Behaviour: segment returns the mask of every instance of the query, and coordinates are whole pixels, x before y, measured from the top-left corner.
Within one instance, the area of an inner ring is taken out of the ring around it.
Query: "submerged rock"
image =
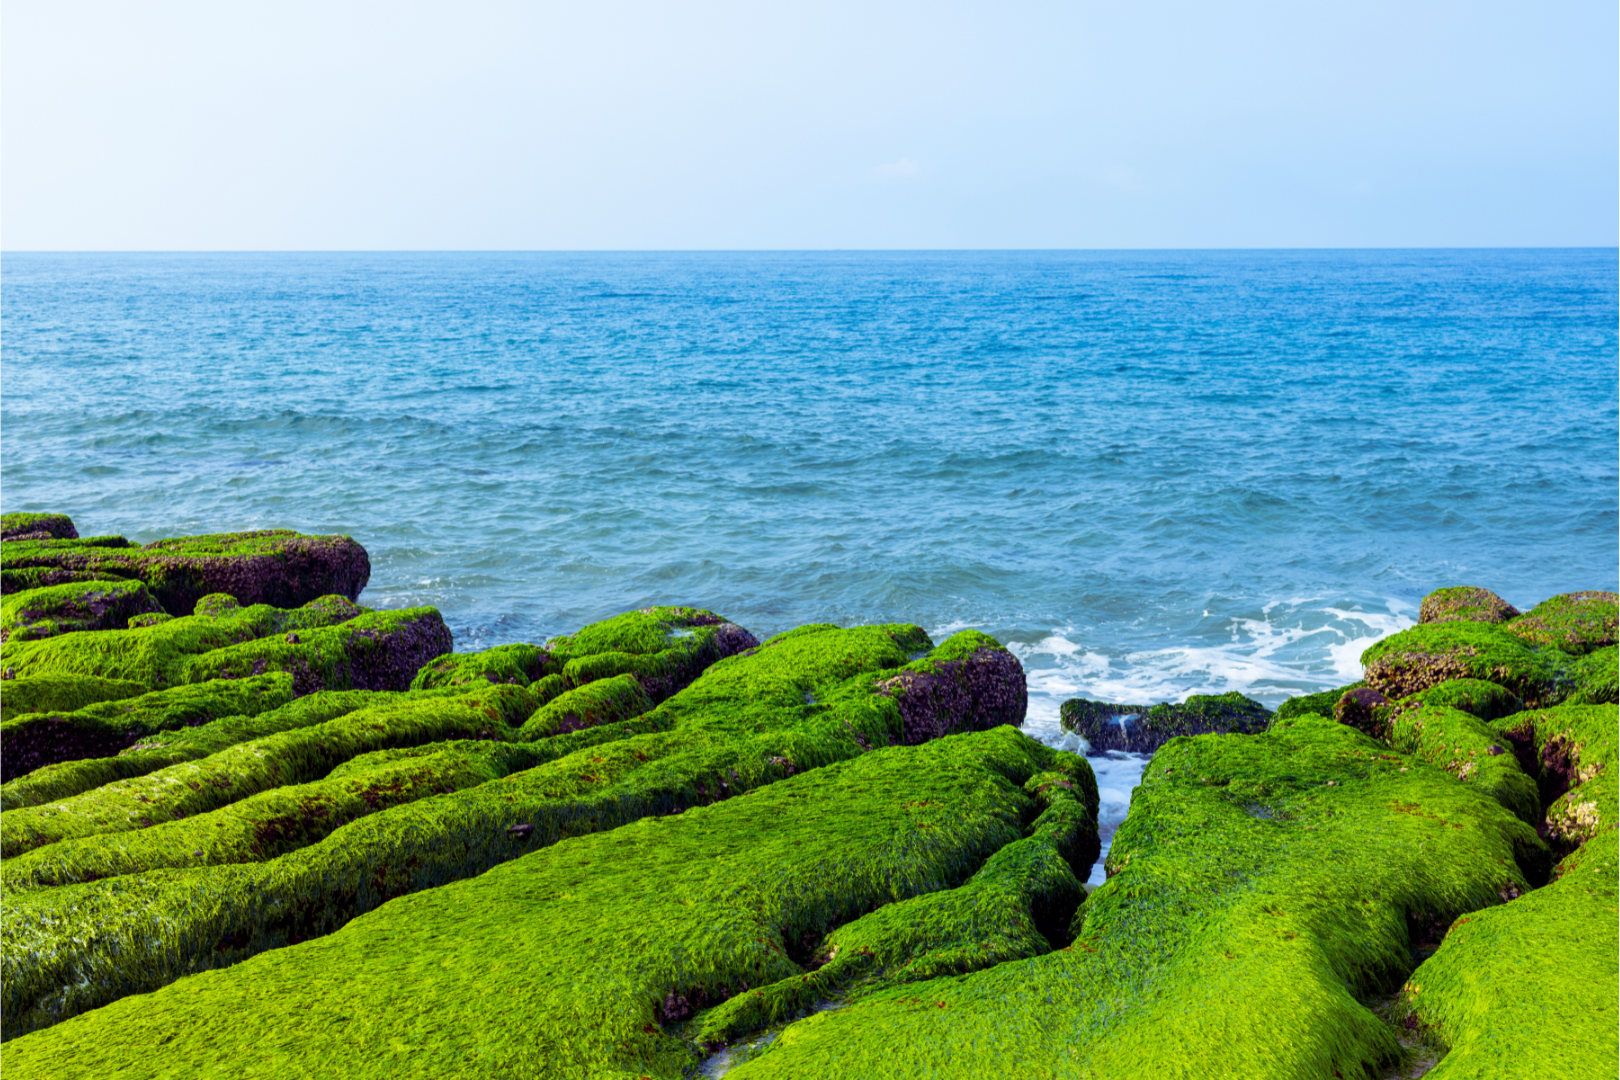
[[[1260,703],[1235,691],[1219,695],[1192,695],[1179,705],[1165,703],[1149,706],[1112,704],[1073,698],[1061,705],[1061,728],[1077,733],[1087,741],[1092,754],[1111,750],[1145,754],[1154,752],[1168,740],[1177,736],[1216,733],[1253,733],[1266,730],[1274,715]]]
[[[211,593],[227,593],[247,605],[268,604],[287,609],[331,593],[355,601],[369,578],[370,566],[366,550],[348,535],[309,536],[284,529],[163,539],[144,546],[134,546],[122,537],[83,539],[42,539],[8,542],[3,549],[4,590],[85,580],[85,576],[143,581],[167,612],[189,612],[200,598]]]

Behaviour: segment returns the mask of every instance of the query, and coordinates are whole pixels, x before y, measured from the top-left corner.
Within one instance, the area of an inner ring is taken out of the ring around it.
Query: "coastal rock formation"
[[[1456,678],[1478,679],[1504,686],[1529,705],[1549,704],[1560,697],[1560,681],[1572,659],[1557,649],[1535,647],[1500,625],[1459,621],[1417,625],[1376,642],[1361,655],[1366,685],[1392,699],[1399,699]]]
[[[1490,623],[1501,623],[1518,616],[1520,612],[1492,591],[1480,587],[1460,586],[1437,589],[1425,596],[1420,603],[1419,624],[1428,624],[1452,621],[1466,621]]]
[[[1267,729],[1274,715],[1257,701],[1235,692],[1218,695],[1192,695],[1179,705],[1165,703],[1149,706],[1112,704],[1073,698],[1061,705],[1061,727],[1086,739],[1091,753],[1118,751],[1151,754],[1173,737],[1214,733],[1254,733]]]
[[[129,628],[131,619],[144,615],[165,613],[140,581],[88,581],[28,590],[12,594],[0,601],[0,642],[33,640],[75,631]]]
[[[68,515],[53,513],[9,513],[0,516],[0,541],[47,539],[78,539],[78,532]]]
[[[409,692],[402,699],[268,737],[252,747],[168,766],[179,771],[84,791],[73,798],[24,810],[13,842],[31,849],[9,861],[2,896],[17,929],[0,947],[7,1039],[130,994],[158,988],[189,972],[230,964],[291,941],[324,935],[389,899],[465,878],[556,841],[722,800],[907,739],[906,717],[939,709],[941,680],[982,690],[961,698],[977,711],[952,718],[947,730],[971,732],[1018,721],[1004,703],[1023,700],[1022,672],[990,638],[967,630],[934,649],[919,627],[808,628],[784,634],[716,664],[650,712],[556,735],[524,725],[540,699],[534,688],[507,684]],[[472,694],[509,696],[516,710],[469,718],[477,732],[421,727],[440,699]],[[672,677],[668,659],[653,667],[591,679],[579,688],[615,685],[645,696],[641,676]],[[617,633],[605,627],[601,635],[575,635],[563,672],[597,672],[584,649]],[[98,919],[95,936],[76,935],[66,902]],[[354,754],[320,779],[306,780],[335,754]],[[661,653],[609,650],[613,665]],[[203,796],[215,777],[243,787]],[[168,818],[145,825],[147,799]],[[651,624],[632,619],[652,643]]]
[[[1599,591],[1580,591],[1553,597],[1539,604],[1528,613],[1508,621],[1504,628],[1534,646],[1553,647],[1571,654],[1584,654],[1601,647],[1616,645],[1617,626],[1620,622],[1620,604],[1615,593]]]
[[[287,530],[264,530],[249,532],[173,538],[137,547],[121,537],[67,539],[52,537],[8,540],[0,552],[0,592],[93,579],[137,580],[143,582],[167,612],[188,612],[207,593],[225,593],[248,605],[265,604],[288,609],[330,593],[355,601],[369,578],[370,566],[366,550],[348,536],[307,536]]]

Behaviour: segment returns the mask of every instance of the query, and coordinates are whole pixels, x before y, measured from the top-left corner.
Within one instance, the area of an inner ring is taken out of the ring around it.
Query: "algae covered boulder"
[[[1214,735],[1174,740],[1153,756],[1110,851],[1108,880],[1079,906],[1066,947],[960,976],[886,985],[880,978],[850,997],[844,1007],[799,1018],[727,1077],[936,1077],[1030,1076],[1087,1078],[1192,1077],[1286,1078],[1384,1075],[1402,1056],[1394,1031],[1364,1003],[1397,989],[1413,966],[1412,950],[1422,927],[1497,904],[1530,888],[1520,861],[1536,864],[1546,854],[1534,831],[1485,794],[1328,719],[1308,714],[1253,735]]]
[[[218,718],[269,711],[293,698],[293,680],[284,673],[179,686],[136,696],[92,704],[71,712],[34,712],[0,722],[0,782],[9,782],[44,766],[73,759],[102,757],[127,748],[146,736],[160,731],[205,723]]]
[[[985,664],[1021,684],[1022,671],[999,660],[1000,646],[987,636],[965,630],[930,650],[927,635],[914,625],[858,628],[806,627],[712,664],[691,685],[642,717],[510,746],[525,764],[507,775],[366,814],[271,860],[164,868],[65,885],[5,889],[11,934],[0,940],[0,1021],[8,1038],[130,994],[158,988],[186,974],[232,963],[295,940],[320,936],[391,899],[481,873],[490,867],[571,837],[712,803],[906,739],[908,695],[917,693],[925,710],[1019,698],[1020,687],[944,701],[925,678],[877,686],[898,676],[949,673],[973,685],[973,666]],[[1004,710],[929,721],[935,729],[965,732],[1006,724]],[[181,861],[207,857],[207,847],[174,848]],[[471,777],[490,760],[481,756],[457,776]],[[376,762],[411,769],[410,757]],[[345,807],[362,797],[344,788]],[[527,692],[524,688],[492,686],[487,690]],[[56,844],[29,855],[44,859]],[[411,779],[413,792],[432,780]]]
[[[473,653],[447,653],[437,657],[421,667],[412,680],[409,688],[415,690],[485,683],[506,683],[526,686],[544,674],[545,651],[535,646],[526,644],[508,644]]]
[[[1345,686],[1293,697],[1282,703],[1277,709],[1275,719],[1279,720],[1292,718],[1310,713],[1326,716],[1333,716],[1335,706],[1346,693],[1364,687],[1365,683],[1359,680]]]
[[[322,940],[269,952],[206,978],[185,980],[7,1044],[7,1065],[43,1078],[70,1069],[135,1077],[169,1075],[201,1060],[232,1076],[310,1075],[686,1076],[705,1056],[700,1042],[822,988],[840,989],[878,971],[902,981],[1046,954],[1063,944],[1087,857],[1095,854],[1095,792],[1084,764],[1004,727],[915,746],[896,746],[789,778],[725,802],[559,843],[479,876],[394,901]],[[726,1021],[692,1029],[716,1004],[735,1005]],[[233,1018],[224,1026],[195,1024],[202,1014]],[[422,1017],[433,1017],[432,1038],[419,1035]],[[342,994],[322,993],[336,978]]]
[[[1559,595],[1544,601],[1527,613],[1506,623],[1504,628],[1533,645],[1553,647],[1572,654],[1583,654],[1597,648],[1615,645],[1617,640],[1617,626],[1620,622],[1620,604],[1615,593],[1599,591],[1581,591]]]
[[[72,520],[66,514],[18,512],[0,515],[0,541],[43,539],[78,539],[78,534]]]
[[[631,612],[588,625],[576,633],[552,639],[546,643],[545,673],[561,675],[561,687],[575,688],[596,680],[626,674],[633,675],[653,702],[661,702],[688,685],[713,662],[760,645],[750,632],[710,611],[688,607],[654,607]]]
[[[1427,624],[1454,621],[1464,621],[1488,623],[1502,623],[1520,615],[1517,609],[1490,590],[1471,586],[1458,586],[1438,589],[1425,596],[1420,603],[1419,624]]]
[[[145,615],[164,614],[163,609],[140,581],[88,581],[33,589],[11,594],[0,601],[0,641],[25,641],[78,631],[128,628],[132,619]]]
[[[1495,683],[1476,679],[1455,679],[1441,683],[1402,699],[1400,703],[1402,708],[1413,708],[1421,706],[1454,708],[1468,713],[1482,720],[1491,721],[1522,711],[1525,703],[1508,689]]]
[[[150,689],[146,684],[136,681],[70,673],[65,674],[51,673],[0,680],[0,720],[13,718],[32,712],[70,712],[97,702],[123,699],[147,693]]]
[[[179,677],[188,682],[226,678],[242,678],[270,671],[284,671],[293,675],[295,692],[299,695],[329,689],[406,690],[423,664],[451,648],[452,636],[438,611],[430,606],[408,609],[368,611],[340,621],[326,622],[207,651],[185,659]]]
[[[342,597],[322,597],[296,609],[284,610],[265,605],[241,607],[229,596],[202,598],[196,614],[147,626],[115,630],[85,631],[40,640],[10,644],[5,653],[5,670],[19,676],[42,674],[77,674],[133,680],[157,689],[213,676],[188,677],[187,666],[195,656],[273,635],[292,634],[351,620],[363,610]],[[259,674],[268,668],[240,673]]]
[[[1437,1080],[1493,1080],[1503,1076],[1540,1075],[1596,1080],[1612,1077],[1620,1050],[1615,1017],[1620,1014],[1618,905],[1620,797],[1616,774],[1619,713],[1613,705],[1561,707],[1509,716],[1496,725],[1539,781],[1547,807],[1542,829],[1565,855],[1549,885],[1505,904],[1456,918],[1439,947],[1406,981],[1403,995],[1411,1016],[1448,1050],[1428,1076]]]
[[[1570,657],[1558,650],[1537,648],[1500,625],[1460,621],[1417,625],[1380,640],[1362,653],[1366,685],[1392,699],[1400,699],[1454,679],[1478,679],[1505,687],[1529,705],[1549,704],[1559,697]]]
[[[1614,645],[1592,651],[1570,665],[1569,674],[1575,685],[1563,699],[1564,704],[1620,704],[1620,650]]]
[[[347,535],[309,536],[286,530],[264,530],[161,540],[137,547],[118,537],[119,547],[78,540],[44,539],[8,542],[3,552],[5,571],[13,576],[7,589],[30,573],[42,584],[93,577],[143,581],[166,611],[189,612],[198,599],[210,593],[226,593],[249,605],[264,604],[285,608],[296,607],[329,593],[356,600],[369,578],[370,566],[366,550]]]
[[[1252,733],[1265,730],[1272,720],[1272,713],[1260,703],[1235,691],[1218,695],[1192,695],[1179,705],[1166,703],[1149,706],[1120,705],[1077,699],[1062,704],[1060,726],[1085,738],[1093,754],[1110,750],[1150,754],[1174,736],[1216,733]]]

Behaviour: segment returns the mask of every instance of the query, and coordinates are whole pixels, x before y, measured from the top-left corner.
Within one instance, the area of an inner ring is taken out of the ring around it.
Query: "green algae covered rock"
[[[1090,771],[1009,728],[908,747],[895,747],[792,777],[729,801],[564,842],[477,877],[395,901],[322,940],[264,954],[235,967],[123,1002],[7,1044],[7,1065],[30,1075],[169,1075],[201,1064],[232,1075],[682,1077],[701,1060],[690,1016],[712,1002],[754,1001],[810,979],[842,986],[861,970],[914,978],[929,970],[968,970],[1001,957],[1051,954],[1042,924],[1062,926],[1080,893],[1071,859],[1095,852],[1095,804],[1080,805],[1084,783],[1030,785],[1045,769],[1078,780]],[[230,1024],[204,1028],[185,1017],[230,1016]],[[422,1018],[432,1018],[432,1038],[420,1037]]]
[[[1476,785],[1528,824],[1536,826],[1542,814],[1536,781],[1524,772],[1504,739],[1484,720],[1460,709],[1437,705],[1423,705],[1399,711],[1392,719],[1388,741],[1393,748],[1439,768],[1464,782]]]
[[[394,775],[379,783],[339,784],[324,779],[338,766],[374,751],[459,740],[507,740],[533,709],[533,699],[519,686],[487,686],[389,699],[323,723],[294,729],[236,745],[201,760],[182,763],[42,806],[19,809],[0,817],[0,855],[5,856],[5,888],[62,884],[167,867],[200,866],[270,857],[321,838],[348,820],[416,798],[469,785],[465,775],[436,774],[425,760],[398,774],[411,773],[408,785]],[[504,774],[486,769],[472,773],[480,783]],[[459,746],[461,765],[478,757]]]
[[[1520,615],[1519,611],[1492,591],[1479,587],[1459,586],[1438,589],[1425,596],[1420,603],[1419,624],[1427,624],[1454,621],[1464,621],[1488,623],[1502,623]]]
[[[1291,698],[1281,704],[1276,712],[1275,720],[1289,719],[1307,714],[1332,715],[1336,704],[1347,693],[1365,686],[1365,682],[1359,680],[1346,686]]]
[[[199,654],[258,639],[341,623],[359,616],[363,610],[341,597],[323,597],[294,610],[284,610],[265,605],[242,607],[229,597],[205,598],[196,614],[147,627],[119,630],[88,631],[11,645],[6,651],[5,667],[20,676],[49,673],[78,674],[133,680],[158,689],[217,676],[190,676],[186,667]],[[268,668],[243,673],[259,674]]]
[[[1529,612],[1506,623],[1504,628],[1533,645],[1556,648],[1572,654],[1584,654],[1601,647],[1615,645],[1617,641],[1617,626],[1620,622],[1620,605],[1614,592],[1580,591],[1553,597],[1539,604]]]
[[[410,683],[410,689],[417,690],[485,683],[502,683],[526,686],[543,674],[545,655],[543,650],[529,644],[510,644],[472,653],[450,653],[437,657],[421,667]]]
[[[0,723],[0,744],[5,747],[0,759],[0,782],[8,783],[44,766],[79,758],[98,758],[119,752],[153,733],[203,723],[223,717],[264,712],[283,704],[293,697],[293,680],[285,674],[271,674],[249,678],[179,686],[130,698],[96,703],[72,712],[29,713]]]
[[[292,674],[296,695],[335,689],[405,690],[424,663],[449,649],[453,639],[439,612],[431,606],[405,609],[369,611],[349,619],[319,622],[309,629],[291,629],[283,636],[266,636],[188,657],[180,668],[180,678],[188,682],[225,678],[241,678],[268,671],[282,671]]]
[[[985,635],[965,630],[913,661],[930,640],[914,625],[857,628],[805,627],[714,664],[686,689],[614,732],[609,724],[516,746],[545,758],[559,741],[573,752],[478,785],[377,810],[270,861],[155,870],[54,887],[7,890],[5,932],[0,937],[0,1021],[7,1038],[200,971],[331,931],[390,899],[473,875],[564,839],[721,800],[888,745],[903,744],[909,731],[967,732],[1022,721],[1023,673],[1005,650]],[[1015,683],[992,690],[980,676],[991,672]],[[943,715],[963,702],[983,711]]]
[[[1272,712],[1258,702],[1234,691],[1219,695],[1192,695],[1179,705],[1164,703],[1151,706],[1116,705],[1076,698],[1062,703],[1060,726],[1085,738],[1093,754],[1111,750],[1149,754],[1176,736],[1216,733],[1252,733],[1265,730],[1272,720]]]
[[[1495,683],[1476,679],[1456,679],[1440,683],[1400,700],[1399,705],[1402,709],[1421,707],[1444,707],[1462,710],[1484,721],[1495,720],[1524,710],[1524,703],[1508,689]]]
[[[134,681],[76,674],[43,674],[0,680],[0,720],[13,718],[32,712],[70,712],[97,702],[117,700],[147,693],[151,689],[146,684]]]
[[[1434,1080],[1484,1080],[1529,1074],[1596,1080],[1612,1078],[1620,1051],[1616,1023],[1620,1002],[1615,973],[1620,964],[1620,934],[1617,930],[1620,802],[1615,773],[1619,710],[1611,705],[1564,707],[1520,714],[1497,723],[1541,780],[1543,793],[1552,797],[1543,828],[1568,855],[1557,866],[1553,883],[1505,904],[1456,919],[1437,951],[1408,978],[1403,993],[1413,1017],[1449,1048],[1428,1076]]]
[[[1155,754],[1110,850],[1108,882],[1088,896],[1076,915],[1074,940],[1062,949],[959,977],[870,989],[846,1006],[797,1021],[727,1078],[1042,1076],[1089,1078],[1190,1077],[1301,1078],[1377,1076],[1402,1055],[1393,1030],[1362,1002],[1397,989],[1412,968],[1412,929],[1489,907],[1529,889],[1519,859],[1534,863],[1546,854],[1533,830],[1483,793],[1321,716],[1276,721],[1264,734],[1176,739]]]
[[[1569,673],[1575,686],[1561,701],[1566,704],[1620,704],[1620,648],[1609,646],[1594,651],[1580,658],[1570,666]]]
[[[1380,640],[1362,653],[1366,685],[1392,699],[1400,699],[1454,679],[1479,679],[1506,687],[1530,706],[1553,703],[1567,687],[1568,656],[1558,650],[1537,648],[1499,625],[1459,621],[1414,626]]]
[[[0,641],[22,642],[78,631],[128,628],[132,619],[145,615],[163,614],[162,608],[139,581],[88,581],[54,586],[15,593],[0,601]]]
[[[78,532],[68,515],[52,513],[31,513],[23,512],[0,515],[0,540],[5,541],[48,538],[53,539],[78,539]]]
[[[563,693],[540,707],[525,724],[519,736],[523,739],[536,739],[626,720],[650,711],[655,704],[644,690],[640,681],[633,674],[624,674],[594,681]]]
[[[758,646],[759,642],[745,629],[712,612],[692,607],[655,607],[632,612],[588,625],[574,634],[553,639],[546,644],[545,672],[560,674],[566,688],[576,688],[597,680],[627,674],[635,676],[649,698],[657,704],[688,685],[713,662]]]
[[[323,595],[336,594],[355,601],[369,578],[369,559],[363,547],[347,536],[305,536],[285,529],[162,539],[144,546],[135,546],[120,538],[95,538],[103,543],[69,539],[41,539],[7,542],[3,554],[5,571],[12,576],[31,571],[44,585],[83,579],[81,575],[143,581],[166,611],[189,612],[200,597],[212,593],[226,593],[249,605],[264,604],[286,608],[297,607]]]
[[[394,699],[400,695],[368,691],[329,691],[312,694],[257,714],[231,715],[195,726],[161,730],[141,736],[139,742],[111,756],[76,759],[43,766],[0,786],[0,811],[55,802],[118,781],[148,774],[164,767],[209,756],[234,745],[279,732],[329,721],[377,701]],[[264,676],[279,688],[289,686],[286,676]]]

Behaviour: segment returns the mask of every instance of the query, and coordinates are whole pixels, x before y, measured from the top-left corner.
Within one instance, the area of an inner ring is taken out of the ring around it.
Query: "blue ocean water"
[[[1031,729],[1056,742],[1057,704],[1073,694],[1133,702],[1238,688],[1268,702],[1352,679],[1366,643],[1414,619],[1417,599],[1440,584],[1485,584],[1521,606],[1573,588],[1616,588],[1620,428],[1617,424],[1617,252],[1613,250],[999,253],[5,255],[0,261],[0,506],[68,511],[82,532],[158,536],[276,526],[356,535],[373,556],[369,605],[437,604],[463,649],[547,637],[609,614],[653,603],[693,603],[725,613],[762,636],[806,622],[914,621],[939,634],[974,625],[1009,643],[1031,677]],[[1117,818],[1137,768],[1128,762],[1102,786]]]

